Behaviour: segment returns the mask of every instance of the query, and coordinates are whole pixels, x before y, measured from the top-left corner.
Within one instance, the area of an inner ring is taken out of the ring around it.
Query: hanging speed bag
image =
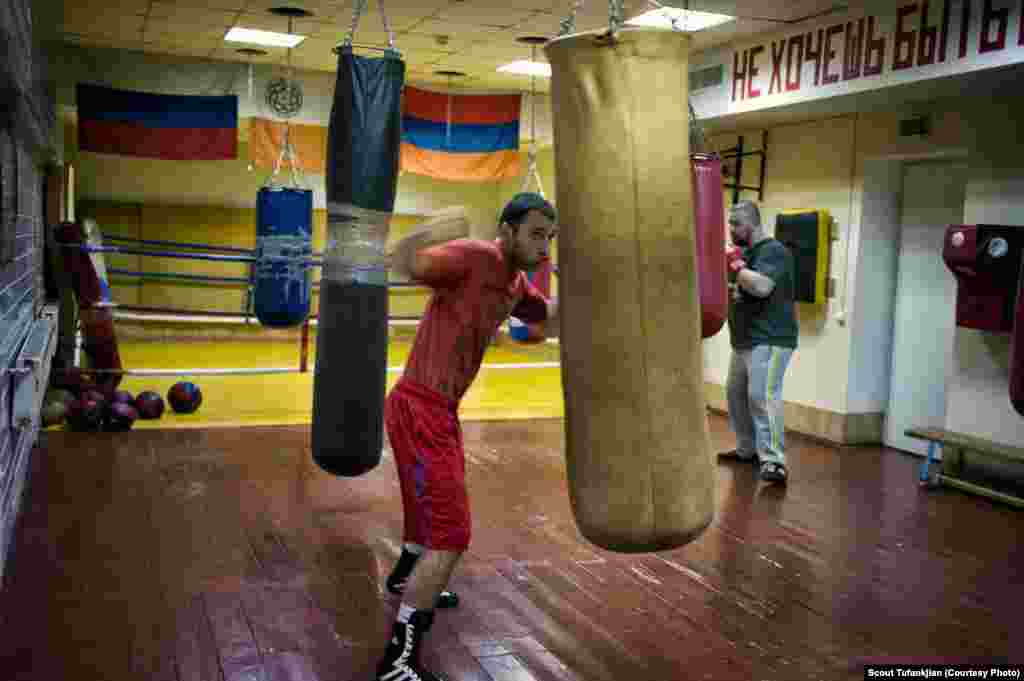
[[[552,67],[552,101],[560,231],[558,256],[561,329],[560,347],[566,423],[566,455],[571,504],[581,533],[596,545],[617,552],[645,552],[673,549],[696,539],[713,519],[715,478],[705,407],[695,235],[691,189],[687,106],[689,37],[679,32],[628,28],[607,39],[604,32],[591,31],[555,39],[544,47]]]
[[[270,327],[290,327],[303,323],[310,311],[312,280],[311,273],[313,193],[308,190],[266,187],[259,190],[257,200],[257,228],[256,261],[254,268],[254,308],[257,319],[264,325]]]
[[[725,230],[724,201],[720,157],[712,154],[692,154],[691,159],[691,186],[694,211],[702,337],[709,338],[718,333],[723,326],[728,314],[728,293],[725,260]]]
[[[328,218],[320,294],[311,442],[313,458],[322,469],[339,476],[357,476],[374,468],[380,461],[383,444],[383,408],[385,396],[388,335],[388,278],[385,247],[396,194],[401,136],[401,97],[406,65],[396,53],[387,52],[383,58],[355,56],[349,48],[339,52],[336,86],[328,132],[326,182]]]

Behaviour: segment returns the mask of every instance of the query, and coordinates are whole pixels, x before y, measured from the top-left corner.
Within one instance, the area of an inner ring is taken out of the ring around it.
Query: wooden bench
[[[930,442],[928,455],[921,469],[921,481],[938,486],[944,484],[964,491],[1000,501],[1018,507],[1024,508],[1024,498],[998,491],[985,486],[967,481],[959,477],[962,473],[965,452],[971,452],[986,457],[993,457],[1008,461],[1024,463],[1024,448],[991,442],[977,437],[936,428],[910,428],[905,431],[906,436]],[[936,461],[936,448],[942,445],[943,457],[941,472],[930,474],[930,465]]]

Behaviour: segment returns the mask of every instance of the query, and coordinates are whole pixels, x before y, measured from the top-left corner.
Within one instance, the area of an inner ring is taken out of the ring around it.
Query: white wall
[[[855,126],[852,117],[842,117],[777,127],[769,130],[764,200],[761,204],[762,220],[769,232],[773,233],[777,214],[785,209],[827,209],[838,222],[842,233],[846,234],[850,225]],[[848,376],[846,362],[849,352],[849,333],[834,317],[842,307],[837,299],[822,306],[798,304],[799,345],[786,376],[784,391],[786,401],[840,413],[845,413]],[[730,352],[728,327],[704,343],[706,380],[723,385],[727,377]],[[831,249],[832,273],[839,279],[839,296],[843,294],[845,264],[845,235],[844,240],[833,242]],[[753,185],[757,183],[759,167],[752,157],[745,162],[743,184]],[[736,136],[719,136],[711,139],[711,148],[720,149],[735,146]],[[759,148],[761,136],[758,131],[745,131],[743,144],[752,150]],[[742,198],[758,199],[754,192],[743,192]],[[731,202],[730,190],[726,190],[727,203]]]

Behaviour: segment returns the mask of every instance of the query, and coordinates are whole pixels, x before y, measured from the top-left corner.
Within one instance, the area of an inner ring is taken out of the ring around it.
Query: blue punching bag
[[[288,188],[264,187],[257,194],[257,235],[256,262],[254,268],[254,309],[257,319],[264,325],[270,327],[289,327],[301,324],[307,318],[310,308],[312,283],[311,278],[313,193],[309,190]]]
[[[337,476],[358,476],[374,468],[381,460],[388,338],[388,277],[385,247],[396,194],[401,137],[401,97],[406,66],[396,51],[386,51],[384,57],[371,58],[354,55],[348,46],[339,51],[337,80],[328,133],[326,192],[328,213],[327,236],[321,282],[311,441],[313,458],[321,468]]]

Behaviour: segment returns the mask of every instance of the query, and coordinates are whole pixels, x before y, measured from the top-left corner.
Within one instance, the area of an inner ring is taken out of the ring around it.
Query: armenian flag
[[[238,122],[238,96],[194,96],[166,95],[120,90],[88,84],[78,84],[76,90],[79,147],[80,151],[172,160],[228,160],[237,158]]]
[[[407,85],[404,90],[402,119],[401,170],[444,180],[462,182],[479,182],[498,181],[519,177],[522,173],[519,139],[521,95],[458,95],[428,91]]]

